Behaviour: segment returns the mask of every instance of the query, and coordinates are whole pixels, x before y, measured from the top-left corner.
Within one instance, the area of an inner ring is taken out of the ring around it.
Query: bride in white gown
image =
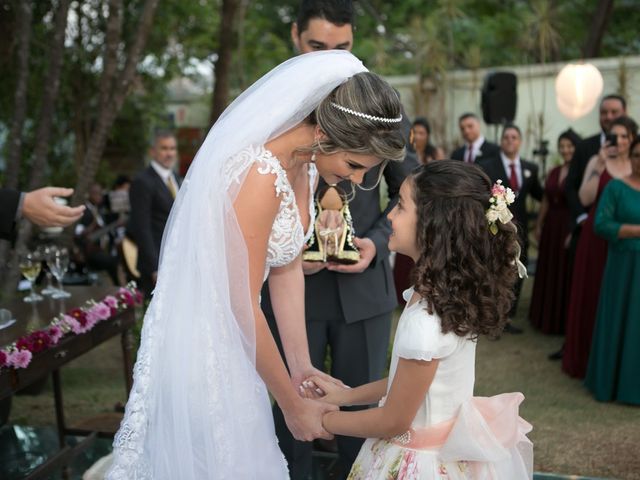
[[[176,200],[164,233],[157,287],[146,315],[134,375],[134,382],[123,421],[114,442],[113,462],[106,477],[113,480],[278,479],[288,478],[287,466],[276,442],[268,391],[283,409],[289,427],[296,438],[303,440],[330,436],[321,425],[321,415],[332,407],[299,394],[301,381],[318,372],[310,365],[304,320],[304,283],[300,255],[304,239],[314,227],[312,202],[317,173],[331,184],[347,179],[360,184],[366,171],[382,162],[402,160],[404,141],[400,131],[400,102],[394,90],[380,78],[367,72],[359,60],[347,52],[329,51],[298,56],[272,70],[234,101],[211,129],[191,167]],[[259,291],[267,276],[291,377],[286,370],[260,308]]]

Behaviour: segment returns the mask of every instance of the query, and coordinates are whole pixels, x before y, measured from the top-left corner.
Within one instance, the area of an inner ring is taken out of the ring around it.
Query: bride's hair
[[[367,118],[346,112],[338,108],[334,104],[370,116],[394,119],[401,116],[401,104],[398,94],[388,83],[372,72],[363,72],[354,75],[345,82],[334,89],[318,106],[310,117],[311,123],[317,124],[327,137],[313,146],[327,154],[343,151],[367,155],[372,155],[385,161],[402,161],[405,155],[405,139],[401,130],[401,122],[388,122]]]

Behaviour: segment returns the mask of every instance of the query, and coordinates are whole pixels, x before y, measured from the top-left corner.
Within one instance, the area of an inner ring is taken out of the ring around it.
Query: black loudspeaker
[[[515,74],[510,72],[490,72],[485,77],[482,89],[482,112],[485,123],[490,124],[505,124],[513,121],[515,117],[517,104],[517,78]]]

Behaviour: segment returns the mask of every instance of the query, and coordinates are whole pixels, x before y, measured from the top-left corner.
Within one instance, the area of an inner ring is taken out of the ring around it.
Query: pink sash
[[[525,397],[520,393],[507,393],[491,397],[474,397],[462,404],[455,418],[421,429],[411,429],[404,434],[390,440],[401,447],[419,450],[438,450],[438,457],[445,461],[496,462],[508,461],[515,455],[522,458],[522,462],[527,471],[531,471],[533,467],[533,454],[532,445],[526,436],[532,429],[531,425],[518,415],[519,406]]]

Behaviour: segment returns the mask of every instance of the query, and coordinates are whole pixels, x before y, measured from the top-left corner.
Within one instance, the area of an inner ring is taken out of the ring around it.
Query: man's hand
[[[56,204],[54,197],[67,197],[73,194],[73,189],[53,187],[45,187],[25,194],[22,209],[22,215],[32,222],[38,225],[48,227],[65,227],[80,219],[85,209],[85,206],[72,207]]]
[[[358,248],[360,255],[360,260],[356,263],[352,265],[345,265],[334,263],[329,263],[327,267],[328,270],[342,273],[361,273],[367,269],[377,254],[375,243],[370,239],[365,237],[363,238],[354,237],[354,245]]]

